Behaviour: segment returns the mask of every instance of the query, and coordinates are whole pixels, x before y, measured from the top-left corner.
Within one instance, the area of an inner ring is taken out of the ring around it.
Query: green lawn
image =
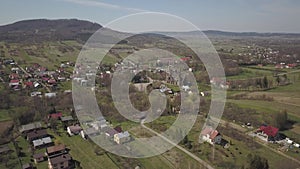
[[[228,76],[226,77],[228,81],[229,80],[246,79],[250,78],[261,77],[267,76],[268,78],[273,76],[273,75],[272,71],[265,70],[253,69],[245,67],[241,67],[242,71],[240,74],[233,76]]]
[[[56,135],[52,133],[58,141],[66,145],[70,150],[70,154],[74,160],[76,160],[80,162],[82,167],[85,168],[93,169],[93,168],[97,169],[104,168],[102,169],[107,168],[111,169],[118,168],[111,160],[106,154],[100,155],[102,156],[97,156],[94,152],[95,145],[86,140],[85,140],[78,135],[77,136],[73,136],[71,137],[67,136],[66,131],[62,131],[61,136],[61,137]]]
[[[0,121],[6,121],[11,120],[11,116],[10,116],[8,111],[6,110],[1,109],[0,112]]]

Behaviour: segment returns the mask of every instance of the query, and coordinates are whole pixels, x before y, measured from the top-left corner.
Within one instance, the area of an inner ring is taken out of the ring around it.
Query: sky
[[[150,0],[146,1],[138,0],[53,0],[1,0],[0,11],[0,25],[3,25],[26,19],[38,19],[42,18],[51,19],[64,19],[75,18],[95,22],[104,25],[116,19],[127,15],[145,11],[154,12],[160,12],[167,13],[181,17],[196,25],[201,30],[217,30],[237,32],[279,32],[300,33],[300,0],[209,0]]]

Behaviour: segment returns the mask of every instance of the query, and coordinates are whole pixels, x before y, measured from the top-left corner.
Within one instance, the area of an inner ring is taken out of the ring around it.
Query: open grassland
[[[228,81],[229,80],[241,80],[245,79],[261,77],[261,78],[265,76],[267,76],[269,78],[273,77],[273,73],[272,71],[257,69],[253,69],[246,67],[242,67],[242,72],[239,74],[234,76],[230,76],[226,77]]]

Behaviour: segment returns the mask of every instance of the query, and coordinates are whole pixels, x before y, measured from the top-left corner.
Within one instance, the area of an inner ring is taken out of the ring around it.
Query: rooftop
[[[275,137],[277,134],[279,130],[278,128],[270,126],[261,126],[260,129],[262,131],[267,135],[270,136]]]
[[[39,139],[32,141],[34,147],[35,147],[47,144],[52,143],[52,141],[50,137],[44,137],[46,138]]]
[[[53,165],[56,164],[62,163],[68,161],[70,161],[72,159],[70,155],[68,154],[65,154],[55,157],[49,159],[51,164]]]
[[[52,146],[47,148],[47,150],[46,150],[48,154],[54,153],[55,152],[64,151],[65,149],[65,145],[63,144],[59,144],[61,145]]]
[[[42,126],[40,122],[34,122],[36,123],[31,123],[26,125],[22,125],[20,129],[20,132],[23,132],[35,129],[43,127]]]
[[[43,153],[36,153],[38,154],[34,154],[33,157],[34,159],[38,159],[44,157],[46,155]]]
[[[30,140],[35,139],[33,138],[41,137],[49,135],[48,134],[46,129],[40,129],[42,130],[38,130],[32,131],[27,134],[27,138]]]
[[[73,117],[71,116],[63,116],[65,117],[61,117],[61,121],[64,121],[62,122],[73,120]]]

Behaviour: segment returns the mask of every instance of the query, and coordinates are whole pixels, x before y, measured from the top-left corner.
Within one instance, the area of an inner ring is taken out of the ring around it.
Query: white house
[[[114,135],[114,141],[118,144],[122,144],[130,141],[131,137],[130,139],[130,135],[128,131],[124,131],[126,132],[119,133]]]
[[[49,98],[56,97],[56,93],[46,93],[44,94],[46,98]]]

